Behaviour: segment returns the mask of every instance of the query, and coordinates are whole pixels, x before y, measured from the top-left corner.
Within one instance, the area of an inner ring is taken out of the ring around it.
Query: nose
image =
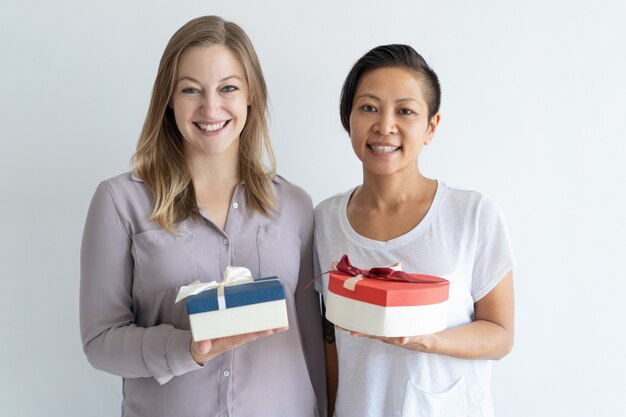
[[[219,95],[213,92],[208,92],[203,94],[200,111],[203,116],[209,118],[209,119],[220,114],[221,110],[221,99]]]
[[[374,126],[374,130],[379,134],[384,136],[397,133],[397,129],[396,122],[395,113],[390,111],[379,113],[379,117],[377,121]]]

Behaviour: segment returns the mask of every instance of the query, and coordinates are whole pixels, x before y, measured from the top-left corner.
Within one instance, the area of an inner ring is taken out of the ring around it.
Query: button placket
[[[218,390],[218,410],[220,410],[220,415],[228,416],[231,405],[232,385],[232,379],[230,378],[233,360],[233,351],[223,352],[220,358],[221,377],[219,377]]]

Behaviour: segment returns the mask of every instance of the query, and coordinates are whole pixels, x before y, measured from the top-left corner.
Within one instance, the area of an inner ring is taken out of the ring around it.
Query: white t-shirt
[[[317,267],[321,272],[331,269],[331,261],[338,261],[342,254],[347,254],[352,264],[363,269],[401,262],[404,271],[440,276],[450,281],[448,328],[472,322],[475,303],[491,291],[513,267],[515,263],[504,219],[499,207],[489,198],[477,192],[454,189],[439,180],[437,191],[430,209],[424,218],[415,228],[404,235],[385,242],[365,238],[353,230],[346,215],[347,204],[352,191],[337,195],[320,203],[315,212],[315,244]],[[365,338],[354,337],[345,331],[336,330],[336,339],[339,361],[339,383],[335,412],[336,417],[369,416],[488,417],[493,415],[491,392],[491,361],[459,359],[442,355],[417,352]],[[326,297],[328,285],[328,274],[316,282],[316,288]]]

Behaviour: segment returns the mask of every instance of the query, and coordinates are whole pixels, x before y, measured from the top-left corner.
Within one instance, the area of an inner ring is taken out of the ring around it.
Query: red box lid
[[[329,282],[329,290],[335,294],[348,298],[372,304],[383,306],[415,306],[441,303],[448,299],[449,289],[449,281],[445,280],[441,282],[433,283],[417,283],[393,281],[377,279],[367,278],[360,280],[356,285],[354,291],[344,288],[344,282],[353,277],[346,274],[330,273]],[[408,274],[414,277],[427,279],[431,278],[442,279],[442,278],[418,274]]]

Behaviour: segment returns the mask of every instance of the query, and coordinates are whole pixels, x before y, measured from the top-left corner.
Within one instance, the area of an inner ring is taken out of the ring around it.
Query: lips
[[[224,121],[211,123],[207,122],[193,122],[193,124],[201,130],[208,133],[212,133],[220,130],[224,128],[230,121],[231,120],[226,120]]]

